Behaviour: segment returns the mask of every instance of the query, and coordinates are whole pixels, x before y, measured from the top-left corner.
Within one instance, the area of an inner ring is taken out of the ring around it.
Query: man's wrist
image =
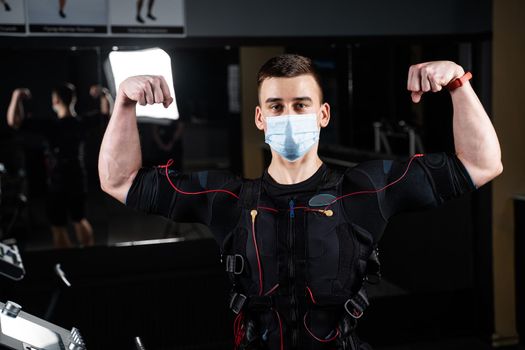
[[[118,105],[125,107],[128,107],[135,106],[137,102],[130,99],[120,90],[117,93],[115,104]]]
[[[468,83],[468,82],[472,77],[472,76],[471,72],[466,72],[461,76],[455,79],[454,79],[446,85],[446,88],[451,92],[464,85]]]
[[[12,94],[12,98],[14,98],[19,99],[22,95],[22,91],[18,89],[15,89]]]

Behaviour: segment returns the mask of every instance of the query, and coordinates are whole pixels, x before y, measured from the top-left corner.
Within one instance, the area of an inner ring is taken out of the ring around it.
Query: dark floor
[[[210,237],[209,231],[206,226],[195,224],[178,224],[156,216],[148,216],[128,208],[96,188],[89,191],[87,205],[87,218],[93,227],[95,238],[95,245],[113,245],[126,242],[154,240],[166,238],[181,237],[188,239],[194,239]],[[53,248],[49,225],[46,215],[46,202],[44,196],[31,199],[27,206],[19,217],[10,236],[14,236],[27,251],[46,250]],[[73,227],[69,225],[70,239],[75,242]]]
[[[484,343],[478,339],[472,338],[458,338],[456,339],[450,339],[429,343],[416,343],[399,346],[389,347],[379,347],[374,350],[486,350],[495,349],[488,344]],[[515,346],[513,347],[501,347],[496,349],[507,350],[524,350],[525,347],[521,346]]]

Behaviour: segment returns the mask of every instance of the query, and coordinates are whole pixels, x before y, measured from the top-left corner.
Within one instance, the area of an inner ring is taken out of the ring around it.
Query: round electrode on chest
[[[334,195],[328,194],[317,194],[309,200],[308,204],[312,207],[323,207],[332,204],[336,198]]]

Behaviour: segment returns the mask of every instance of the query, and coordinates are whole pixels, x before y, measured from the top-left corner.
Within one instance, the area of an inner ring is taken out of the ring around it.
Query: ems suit
[[[131,187],[126,200],[128,206],[149,213],[159,214],[178,222],[198,222],[208,225],[221,248],[223,262],[232,282],[230,306],[235,313],[235,347],[241,349],[371,349],[358,339],[354,331],[358,319],[368,304],[363,284],[374,256],[374,249],[391,217],[400,212],[433,207],[475,189],[467,171],[456,156],[442,153],[424,155],[417,155],[403,162],[387,160],[368,161],[351,168],[338,170],[322,165],[313,176],[302,182],[291,185],[277,184],[266,171],[261,178],[254,180],[241,179],[227,172],[177,173],[167,167],[141,168]]]

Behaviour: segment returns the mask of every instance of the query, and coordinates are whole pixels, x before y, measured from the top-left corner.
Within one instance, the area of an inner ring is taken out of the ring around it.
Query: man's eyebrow
[[[310,97],[304,96],[306,97],[296,97],[292,99],[292,100],[296,102],[299,101],[305,101],[312,102],[312,100]],[[281,102],[284,100],[281,98],[269,98],[264,102],[267,103]]]
[[[281,98],[269,98],[267,99],[266,99],[265,103],[281,102],[284,100]]]
[[[299,97],[293,98],[293,101],[305,101],[312,102],[312,99],[311,98],[306,96],[307,97]]]

